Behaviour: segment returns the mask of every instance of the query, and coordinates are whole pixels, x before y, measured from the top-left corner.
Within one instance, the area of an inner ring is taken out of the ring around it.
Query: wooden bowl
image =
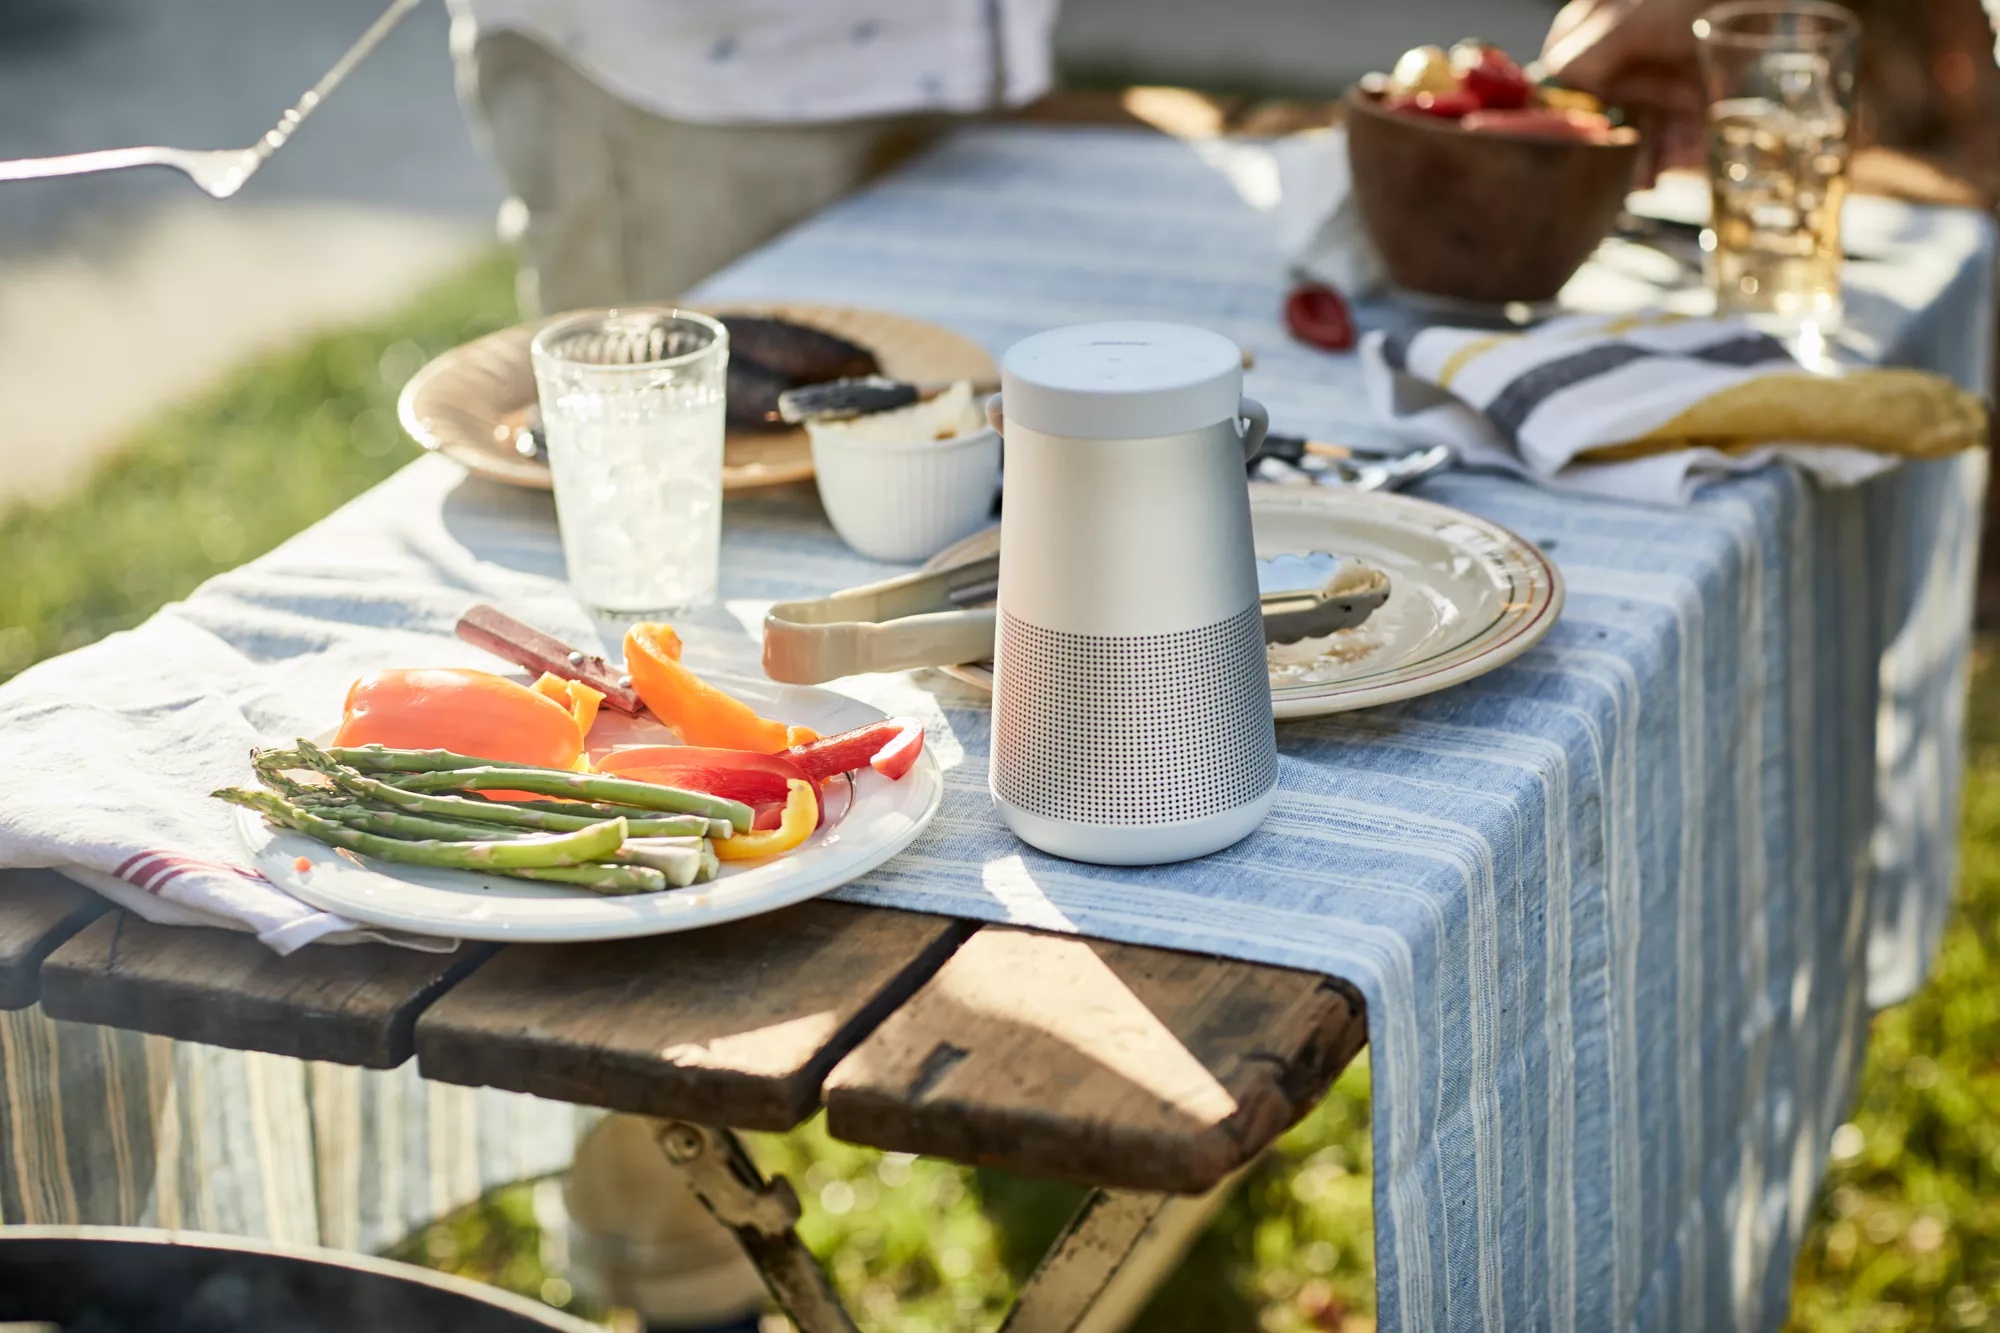
[[[1612,142],[1573,141],[1464,130],[1451,120],[1388,110],[1374,94],[1357,88],[1348,95],[1347,132],[1355,197],[1365,224],[1395,284],[1417,292],[1477,302],[1536,302],[1551,299],[1611,230],[1631,184],[1639,152],[1638,134],[1623,129]]]

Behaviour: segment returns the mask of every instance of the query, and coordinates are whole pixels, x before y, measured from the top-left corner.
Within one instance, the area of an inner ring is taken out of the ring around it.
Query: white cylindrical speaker
[[[1265,411],[1241,396],[1241,352],[1231,341],[1211,332],[1177,325],[1133,322],[1076,326],[1032,336],[1009,349],[1001,368],[1005,453],[990,791],[1003,818],[1022,840],[1058,856],[1105,864],[1155,864],[1205,855],[1236,842],[1259,826],[1271,806],[1276,782],[1275,739],[1244,464],[1263,439]]]

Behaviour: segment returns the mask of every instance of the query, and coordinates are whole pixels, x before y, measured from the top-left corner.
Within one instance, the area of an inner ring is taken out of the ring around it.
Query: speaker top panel
[[[1225,336],[1197,327],[1157,322],[1128,321],[1078,325],[1046,331],[1015,343],[1002,360],[1002,388],[1006,418],[1041,434],[1087,439],[1145,438],[1181,434],[1236,418],[1241,395],[1242,362],[1240,349]]]

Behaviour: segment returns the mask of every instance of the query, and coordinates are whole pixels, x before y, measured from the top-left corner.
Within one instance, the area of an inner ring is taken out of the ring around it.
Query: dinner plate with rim
[[[1328,715],[1413,698],[1463,683],[1514,660],[1544,637],[1560,615],[1565,593],[1560,574],[1542,550],[1502,526],[1461,510],[1409,496],[1314,486],[1253,484],[1250,491],[1255,550],[1260,560],[1318,552],[1359,558],[1389,574],[1390,599],[1363,624],[1307,644],[1270,649],[1273,714],[1282,719]],[[975,534],[934,557],[926,568],[940,568],[992,555],[999,549],[998,527]],[[990,662],[942,668],[958,679],[988,691],[993,687]]]
[[[755,862],[725,862],[715,881],[646,895],[604,896],[576,888],[472,872],[390,863],[335,849],[295,831],[271,828],[255,811],[237,809],[237,831],[256,868],[282,890],[309,904],[370,926],[427,935],[509,942],[566,942],[631,938],[689,930],[766,913],[824,894],[886,862],[914,841],[938,810],[943,788],[941,771],[928,744],[908,773],[895,781],[865,769],[849,777],[846,800],[830,792],[828,821],[793,852]],[[710,679],[769,716],[830,735],[881,720],[884,714],[866,704],[825,690],[713,675]],[[658,727],[656,735],[629,728],[625,743],[658,745],[670,735]]]
[[[513,444],[537,398],[529,349],[535,333],[558,315],[512,326],[445,351],[418,370],[399,395],[398,418],[405,431],[423,448],[446,455],[485,479],[533,489],[553,489],[547,462],[522,456]],[[946,327],[900,314],[843,306],[788,302],[688,302],[681,307],[712,315],[757,315],[788,320],[836,334],[871,350],[887,376],[917,382],[963,379],[982,381],[998,377],[994,360],[978,343]],[[726,434],[723,486],[726,493],[804,480],[814,476],[809,439],[802,428],[763,430],[731,426]]]

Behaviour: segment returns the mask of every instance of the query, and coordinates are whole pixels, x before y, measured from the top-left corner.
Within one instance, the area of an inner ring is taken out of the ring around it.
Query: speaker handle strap
[[[1262,448],[1268,431],[1269,417],[1267,410],[1259,401],[1244,397],[1240,402],[1237,429],[1243,443],[1245,463],[1254,460]]]

